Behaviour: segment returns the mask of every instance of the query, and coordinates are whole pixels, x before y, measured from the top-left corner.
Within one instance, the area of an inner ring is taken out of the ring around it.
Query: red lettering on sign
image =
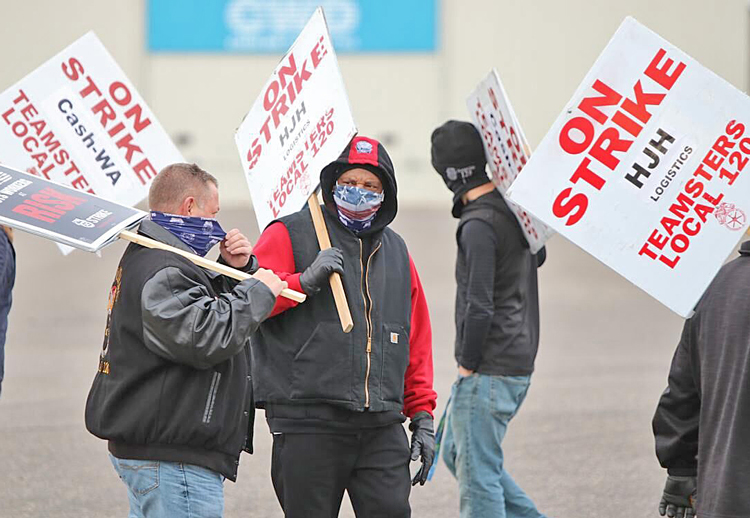
[[[22,203],[13,208],[13,212],[20,214],[42,221],[49,223],[53,223],[69,211],[85,202],[85,199],[62,193],[50,187],[47,187],[32,195]]]
[[[290,112],[294,113],[295,103],[304,89],[304,84],[311,79],[314,72],[328,53],[323,36],[321,36],[311,51],[300,64],[293,53],[288,54],[286,61],[278,68],[277,75],[268,85],[263,95],[263,108],[268,115],[257,130],[257,134],[250,134],[247,138],[252,143],[246,155],[248,171],[254,168],[262,154],[264,144],[268,144],[282,124],[282,118]],[[312,70],[307,67],[311,64]]]
[[[10,127],[10,131],[22,142],[22,146],[36,165],[31,172],[49,179],[52,172],[56,166],[65,166],[70,160],[70,154],[61,145],[52,130],[47,130],[48,126],[44,119],[39,118],[39,112],[27,95],[21,88],[13,100],[13,104],[1,114],[2,120]]]
[[[150,163],[143,150],[135,140],[134,136],[139,134],[151,125],[151,120],[145,115],[143,106],[135,100],[130,88],[122,81],[114,81],[105,89],[108,96],[104,94],[97,84],[94,78],[87,74],[83,65],[75,56],[62,63],[62,70],[66,77],[74,82],[81,81],[83,85],[80,91],[81,96],[91,102],[90,109],[101,125],[111,137],[119,136],[116,144],[127,161],[132,167],[141,184],[147,178],[153,177],[150,173],[144,174],[148,168],[140,164]],[[81,176],[74,180],[73,185],[77,188],[89,190],[87,181]],[[132,133],[127,130],[127,126],[120,118],[117,110],[121,110],[125,120],[130,122]],[[140,165],[139,171],[134,170]]]
[[[575,184],[578,191],[574,193],[571,187],[564,188],[553,202],[552,213],[559,218],[567,218],[565,225],[574,225],[582,219],[588,206],[590,196],[601,190],[608,179],[591,167],[591,159],[610,171],[614,171],[653,114],[653,108],[659,106],[667,95],[665,91],[645,91],[641,79],[635,80],[632,98],[624,97],[604,81],[597,78],[591,86],[592,93],[581,100],[577,107],[580,113],[565,122],[557,139],[561,149],[571,155],[587,154],[569,178],[570,183]],[[652,79],[664,90],[670,90],[684,70],[686,65],[680,62],[673,71],[674,60],[668,58],[663,62],[667,52],[660,48],[644,71],[644,75]],[[649,246],[644,246],[640,253],[651,257]],[[587,186],[595,190],[587,193]],[[579,183],[578,179],[584,179],[586,183]],[[593,123],[603,127],[599,129]]]
[[[666,55],[666,50],[660,49],[645,71],[645,75],[649,77],[658,83],[667,90],[671,89],[686,67],[685,63],[680,62],[672,73],[669,73],[669,69],[674,65],[674,60],[667,58],[661,67],[659,64]]]
[[[750,154],[750,138],[744,147],[740,140],[744,134],[745,126],[732,119],[725,128],[725,132],[717,137],[714,143],[674,201],[667,209],[668,214],[663,217],[660,222],[661,230],[668,235],[661,239],[657,239],[653,236],[662,236],[658,228],[653,230],[651,235],[643,245],[639,253],[653,260],[658,260],[669,268],[674,269],[682,258],[689,250],[692,239],[699,236],[710,214],[714,212],[724,198],[724,192],[713,193],[708,191],[708,184],[714,177],[710,171],[720,170],[717,178],[725,180],[730,186],[741,172],[744,166],[742,159],[747,159],[746,155]],[[675,255],[667,256],[655,253],[655,249],[662,250],[668,241],[670,250]],[[728,166],[738,169],[734,171],[720,166],[726,161]],[[732,158],[736,153],[739,158]],[[740,150],[730,152],[736,148]]]

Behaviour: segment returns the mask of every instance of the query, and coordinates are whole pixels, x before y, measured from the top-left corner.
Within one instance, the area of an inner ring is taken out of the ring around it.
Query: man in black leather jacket
[[[273,308],[278,294],[287,285],[268,270],[258,270],[254,277],[236,284],[171,252],[130,244],[122,257],[110,293],[108,317],[98,371],[88,397],[85,414],[87,430],[108,442],[110,459],[128,489],[131,515],[149,518],[193,516],[217,518],[223,515],[223,479],[235,480],[241,449],[250,452],[253,421],[252,384],[250,375],[248,338]],[[183,250],[202,254],[220,240],[221,258],[228,265],[252,273],[257,268],[247,239],[235,229],[224,235],[214,218],[219,209],[217,180],[194,164],[172,164],[159,173],[152,184],[149,196],[151,219],[142,222],[138,233]]]

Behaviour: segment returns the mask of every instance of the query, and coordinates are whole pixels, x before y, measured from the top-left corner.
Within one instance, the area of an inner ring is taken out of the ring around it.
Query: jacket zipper
[[[364,283],[364,289],[362,289],[362,296],[366,312],[367,336],[367,344],[366,349],[367,359],[367,363],[365,381],[365,408],[369,408],[370,404],[369,379],[371,368],[372,336],[372,329],[373,327],[371,319],[372,307],[372,299],[369,290],[369,269],[372,257],[379,249],[382,243],[380,241],[367,259],[367,269],[368,275],[365,277],[365,264],[363,258],[363,253],[362,240],[360,240],[360,259],[362,267],[361,280],[361,288]],[[365,300],[365,291],[366,290],[367,297]],[[369,300],[369,309],[367,304]]]

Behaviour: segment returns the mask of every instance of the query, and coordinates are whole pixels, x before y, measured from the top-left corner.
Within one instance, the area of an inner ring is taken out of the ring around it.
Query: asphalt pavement
[[[556,236],[549,242],[547,263],[540,269],[541,337],[537,366],[526,402],[512,423],[503,446],[507,469],[549,518],[579,518],[609,516],[654,517],[665,476],[655,458],[650,421],[659,396],[665,385],[669,364],[682,324],[682,319],[563,238]],[[105,442],[87,433],[82,420],[86,396],[96,370],[106,316],[107,296],[124,243],[118,243],[103,251],[101,258],[80,251],[64,258],[53,244],[33,236],[17,233],[18,271],[6,350],[6,372],[0,399],[0,518],[127,517],[127,493],[108,460]],[[456,373],[453,357],[453,317],[455,242],[455,222],[445,208],[403,208],[393,226],[405,238],[421,276],[430,307],[434,339],[435,387],[439,395],[437,415],[441,414]],[[270,435],[261,411],[256,421],[255,455],[242,455],[238,483],[225,483],[226,517],[282,517],[270,480]],[[432,481],[411,491],[414,517],[458,517],[457,484],[442,463]],[[220,216],[224,228],[238,227],[254,240],[258,236],[250,210],[223,210]],[[340,516],[354,516],[346,496]]]

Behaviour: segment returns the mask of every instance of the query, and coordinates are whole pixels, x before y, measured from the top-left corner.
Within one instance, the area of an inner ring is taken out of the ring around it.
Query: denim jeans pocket
[[[504,419],[509,420],[516,414],[524,399],[529,385],[528,379],[524,380],[520,377],[497,376],[493,376],[490,381],[490,397],[492,413]]]
[[[118,475],[133,492],[138,495],[144,495],[156,489],[159,485],[159,462],[124,459],[114,459]]]
[[[459,376],[452,388],[452,398],[455,404],[459,406],[465,406],[476,396],[479,380],[480,382],[479,375],[475,373],[469,376]]]
[[[505,382],[510,384],[523,386],[528,387],[530,383],[530,376],[511,376],[499,375],[495,377]]]

